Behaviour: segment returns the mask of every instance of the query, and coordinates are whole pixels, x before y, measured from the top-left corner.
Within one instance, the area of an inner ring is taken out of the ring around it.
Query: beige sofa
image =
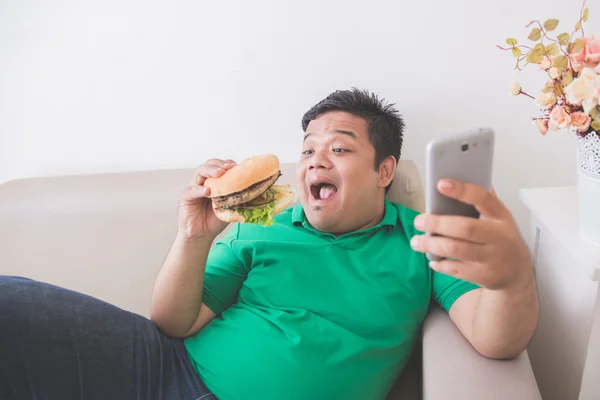
[[[178,196],[191,177],[192,169],[35,178],[10,181],[0,185],[0,274],[18,275],[52,283],[92,295],[128,310],[147,316],[154,279],[174,238],[177,221],[176,216]],[[540,396],[526,351],[512,361],[490,360],[478,354],[461,335],[441,308],[434,304],[423,326],[422,344],[417,347],[409,365],[398,381],[389,397],[393,399],[461,400],[470,399],[535,400]],[[401,161],[389,198],[418,210],[424,210],[424,199],[419,175],[412,161]],[[284,164],[280,182],[294,184],[294,164]]]

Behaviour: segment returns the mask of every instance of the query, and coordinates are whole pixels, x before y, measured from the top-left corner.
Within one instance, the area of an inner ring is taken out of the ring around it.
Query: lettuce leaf
[[[275,208],[275,200],[263,206],[252,208],[234,208],[235,211],[243,215],[246,223],[257,224],[261,224],[264,226],[271,226],[274,221],[273,216],[273,212]]]

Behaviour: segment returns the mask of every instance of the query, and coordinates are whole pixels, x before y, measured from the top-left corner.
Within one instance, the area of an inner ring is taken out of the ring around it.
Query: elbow
[[[527,349],[529,341],[512,341],[505,343],[485,343],[473,344],[474,349],[483,356],[491,359],[500,360],[511,360],[515,359]]]
[[[171,338],[176,339],[184,339],[186,336],[187,330],[183,330],[178,327],[174,326],[169,320],[162,315],[155,312],[151,312],[149,318],[160,331],[165,335]]]
[[[517,358],[526,348],[476,348],[477,352],[483,356],[491,359],[500,360],[512,360]]]
[[[520,332],[505,332],[504,334],[474,338],[471,342],[476,351],[487,358],[501,360],[512,360],[518,357],[527,350],[535,332],[537,325],[537,315],[526,329],[521,329]]]

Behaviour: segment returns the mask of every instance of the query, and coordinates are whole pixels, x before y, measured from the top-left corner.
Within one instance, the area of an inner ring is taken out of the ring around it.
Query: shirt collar
[[[370,230],[375,229],[384,226],[388,226],[393,227],[397,225],[398,219],[398,210],[389,200],[385,199],[385,206],[384,217],[379,223],[372,227],[367,229]],[[308,222],[303,208],[300,202],[292,209],[292,223],[297,226],[300,225],[304,226],[305,228],[309,228],[313,229]]]

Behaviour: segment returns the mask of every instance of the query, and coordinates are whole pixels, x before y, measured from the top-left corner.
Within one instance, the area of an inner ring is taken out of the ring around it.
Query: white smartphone
[[[438,180],[448,178],[478,185],[490,190],[491,186],[492,169],[494,148],[494,133],[492,129],[484,127],[461,133],[453,136],[436,139],[430,142],[427,147],[426,158],[426,212],[435,214],[448,215],[457,215],[475,218],[479,218],[479,213],[474,206],[464,203],[441,194],[437,188]],[[442,258],[434,254],[427,253],[427,259],[438,261]]]

